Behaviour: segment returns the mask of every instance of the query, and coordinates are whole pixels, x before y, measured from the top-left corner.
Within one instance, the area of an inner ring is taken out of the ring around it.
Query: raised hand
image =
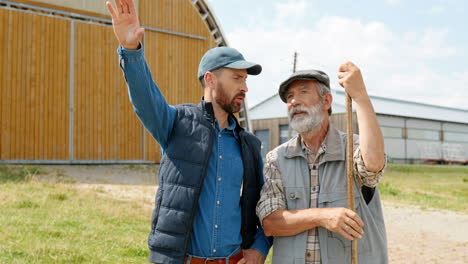
[[[353,63],[348,61],[348,62],[341,64],[339,68],[338,79],[339,83],[346,91],[352,98],[357,104],[360,100],[368,97],[366,89],[360,69]]]
[[[117,38],[121,46],[127,49],[139,49],[139,43],[141,40],[144,33],[144,28],[141,28],[136,10],[135,5],[133,0],[115,0],[116,8],[108,1],[106,2],[106,6],[112,18],[112,22],[114,31]]]

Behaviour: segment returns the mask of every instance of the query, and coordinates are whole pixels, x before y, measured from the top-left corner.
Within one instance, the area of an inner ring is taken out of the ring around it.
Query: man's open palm
[[[140,27],[139,21],[134,2],[133,0],[115,0],[116,8],[108,1],[106,3],[107,8],[112,18],[112,21],[115,34],[121,46],[127,49],[137,49],[144,33],[144,29]]]

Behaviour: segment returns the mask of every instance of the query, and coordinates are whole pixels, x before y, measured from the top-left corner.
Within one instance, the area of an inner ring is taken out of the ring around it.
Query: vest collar
[[[204,96],[203,98],[202,96],[200,104],[199,103],[198,108],[202,111],[204,116],[208,121],[214,125],[216,120],[216,117],[215,117],[212,103],[204,100]],[[241,131],[245,131],[244,130],[239,124],[237,119],[233,114],[229,114],[228,118],[229,126],[231,125],[231,120],[235,122],[235,127],[233,130],[235,136],[237,139],[237,137]]]
[[[200,104],[199,103],[198,108],[202,111],[203,115],[210,123],[214,125],[215,121],[215,117],[213,107],[211,102],[206,102],[202,96]]]
[[[330,124],[328,128],[327,135],[325,141],[326,150],[320,162],[320,164],[328,161],[345,160],[345,155],[342,147],[343,141],[342,143],[341,137],[338,130],[334,126]],[[304,151],[302,149],[301,139],[300,135],[299,135],[289,141],[288,142],[286,148],[286,158],[302,157],[306,158]]]

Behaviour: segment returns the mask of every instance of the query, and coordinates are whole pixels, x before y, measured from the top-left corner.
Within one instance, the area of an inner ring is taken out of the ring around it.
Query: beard
[[[216,96],[215,100],[218,105],[226,112],[229,114],[231,114],[239,112],[241,107],[241,103],[236,103],[236,98],[240,96],[245,97],[245,93],[241,92],[238,93],[230,99],[228,95],[221,82],[218,82],[216,89]]]
[[[288,117],[290,124],[290,126],[300,134],[308,133],[312,133],[317,131],[320,129],[322,122],[324,118],[322,108],[323,104],[322,102],[314,106],[309,107],[309,108],[301,106],[300,105],[292,108],[288,111]],[[300,111],[306,112],[300,116],[295,116],[293,112]]]

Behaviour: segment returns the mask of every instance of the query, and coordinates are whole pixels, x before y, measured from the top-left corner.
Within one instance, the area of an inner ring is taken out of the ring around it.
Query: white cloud
[[[420,43],[418,55],[421,57],[429,58],[444,57],[452,56],[456,54],[456,49],[446,45],[445,41],[448,37],[448,33],[449,33],[447,29],[438,30],[432,29],[426,29],[423,34]]]
[[[270,96],[276,92],[280,82],[291,74],[294,50],[299,53],[298,69],[314,68],[323,70],[328,73],[332,81],[332,88],[339,89],[336,76],[339,65],[348,60],[355,62],[362,70],[370,94],[441,105],[466,108],[466,104],[463,99],[468,97],[468,72],[455,72],[448,74],[431,69],[427,64],[438,59],[445,59],[457,54],[457,49],[447,44],[446,40],[450,32],[445,29],[427,29],[422,32],[395,33],[382,22],[364,23],[360,20],[333,16],[325,16],[312,23],[304,23],[299,27],[290,27],[287,19],[276,19],[273,27],[262,26],[242,28],[229,33],[230,44],[244,53],[246,59],[263,64],[264,72],[258,77],[250,76],[248,101],[251,106]]]
[[[444,12],[445,11],[445,7],[441,6],[434,6],[432,7],[424,13],[431,14],[440,14]]]
[[[276,11],[279,15],[279,19],[288,18],[293,18],[295,19],[302,18],[305,14],[308,4],[308,2],[304,0],[291,0],[285,3],[276,3],[275,5],[275,9]]]
[[[397,5],[401,3],[403,1],[401,0],[385,0],[386,3],[390,5]]]

